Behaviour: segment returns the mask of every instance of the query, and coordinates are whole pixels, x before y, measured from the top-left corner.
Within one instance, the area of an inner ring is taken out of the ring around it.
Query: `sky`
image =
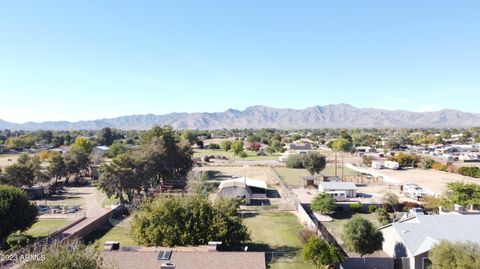
[[[0,2],[0,119],[15,122],[56,120],[87,120],[137,114],[164,114],[172,112],[216,112],[232,108],[241,110],[254,105],[301,109],[309,106],[346,103],[359,107],[429,111],[447,108],[480,113],[480,1],[444,1],[440,0],[380,1],[319,1],[246,0],[238,1],[127,1],[117,0],[87,1],[18,0]]]

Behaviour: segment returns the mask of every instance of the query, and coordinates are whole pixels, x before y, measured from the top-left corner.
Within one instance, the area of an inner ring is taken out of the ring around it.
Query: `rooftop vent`
[[[162,263],[160,269],[175,269],[176,267],[174,263]]]

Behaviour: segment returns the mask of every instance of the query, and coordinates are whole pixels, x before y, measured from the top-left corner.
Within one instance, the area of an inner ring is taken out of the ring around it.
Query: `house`
[[[250,204],[251,199],[262,199],[267,198],[266,190],[268,188],[265,181],[261,180],[253,179],[245,177],[240,177],[238,178],[234,178],[222,181],[219,186],[218,195],[222,197],[237,198],[245,199],[246,204]]]
[[[480,243],[480,215],[424,215],[418,214],[408,219],[379,228],[383,235],[384,239],[382,250],[391,257],[397,259],[402,259],[409,264],[409,269],[423,269],[432,263],[428,258],[428,253],[433,246],[439,241],[444,240],[455,242],[461,242],[470,241]]]
[[[311,143],[305,142],[301,142],[299,143],[288,143],[285,145],[285,149],[288,150],[312,150],[313,148]]]
[[[92,153],[94,155],[98,155],[103,156],[108,154],[109,147],[107,146],[97,146],[93,148]]]
[[[111,268],[126,269],[150,269],[154,268],[161,269],[197,269],[202,268],[207,269],[222,269],[226,268],[233,269],[266,269],[265,252],[235,252],[203,251],[192,248],[189,250],[173,250],[165,249],[161,250],[157,249],[152,250],[132,251],[104,251],[102,254],[105,264]]]
[[[319,192],[323,192],[332,194],[333,197],[337,196],[342,198],[355,198],[356,196],[356,192],[357,188],[354,182],[323,182],[318,185],[318,188]],[[339,195],[340,193],[344,193],[344,195]]]

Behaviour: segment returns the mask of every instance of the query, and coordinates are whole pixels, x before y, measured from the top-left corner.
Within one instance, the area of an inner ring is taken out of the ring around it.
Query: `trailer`
[[[405,196],[416,200],[420,200],[426,197],[428,194],[425,190],[418,185],[416,184],[405,184],[407,185],[403,185],[403,192]]]
[[[385,161],[384,164],[385,167],[389,169],[395,170],[399,169],[400,166],[398,162],[392,161]]]

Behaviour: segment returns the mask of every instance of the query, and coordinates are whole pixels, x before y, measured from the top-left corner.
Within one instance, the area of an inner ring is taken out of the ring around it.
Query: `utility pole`
[[[335,177],[337,177],[337,153],[335,150]]]

